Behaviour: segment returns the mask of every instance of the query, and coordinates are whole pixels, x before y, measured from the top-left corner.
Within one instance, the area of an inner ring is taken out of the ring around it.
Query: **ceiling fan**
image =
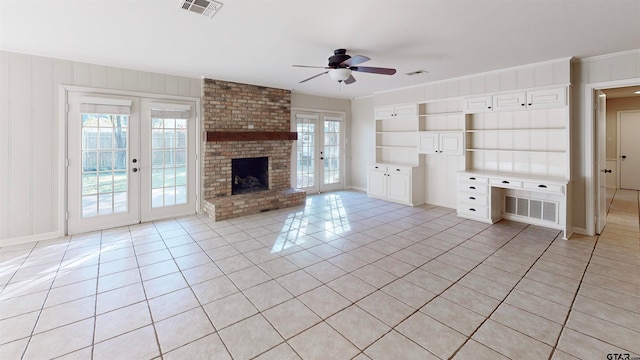
[[[368,57],[360,55],[351,56],[346,54],[346,49],[334,49],[334,55],[328,58],[328,66],[319,66],[291,65],[297,67],[317,68],[328,69],[326,71],[301,81],[300,84],[328,73],[332,80],[349,84],[353,83],[357,80],[352,76],[352,71],[388,75],[392,75],[396,73],[396,69],[388,68],[356,66],[370,60]]]

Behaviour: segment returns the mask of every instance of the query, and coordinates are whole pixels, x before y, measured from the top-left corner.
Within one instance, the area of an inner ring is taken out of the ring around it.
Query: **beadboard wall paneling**
[[[58,197],[58,187],[61,176],[58,172],[58,166],[64,154],[59,151],[59,85],[83,86],[95,88],[180,96],[201,97],[200,79],[152,73],[1,51],[0,52],[0,246],[18,238],[22,241],[37,239],[39,235],[58,232],[58,220],[61,201]]]

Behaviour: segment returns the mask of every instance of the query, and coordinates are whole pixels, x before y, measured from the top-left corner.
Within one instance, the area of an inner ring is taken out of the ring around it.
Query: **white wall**
[[[374,97],[366,97],[352,100],[351,106],[352,110],[351,129],[352,136],[350,145],[352,157],[351,178],[351,187],[355,189],[366,190],[367,184],[367,166],[374,162],[375,145],[374,142],[375,138],[374,101]]]
[[[0,244],[36,240],[57,235],[60,204],[64,199],[59,199],[58,190],[60,178],[59,165],[64,152],[59,151],[59,85],[67,85],[167,95],[201,97],[201,79],[189,78],[82,63],[0,51]]]

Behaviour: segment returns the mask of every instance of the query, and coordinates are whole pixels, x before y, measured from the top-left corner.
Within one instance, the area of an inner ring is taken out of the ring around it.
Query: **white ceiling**
[[[180,9],[178,0],[44,0],[0,0],[0,49],[79,61],[185,76],[211,78],[288,89],[304,93],[343,98],[366,96],[381,91],[405,87],[482,72],[573,56],[581,58],[636,49],[640,49],[640,0],[425,0],[421,1],[329,0],[318,1],[306,0],[222,0],[224,6],[214,17],[210,18]],[[393,76],[353,73],[358,82],[348,85],[335,83],[326,75],[302,84],[298,82],[324,70],[291,67],[295,64],[324,66],[335,48],[346,48],[351,55],[361,54],[372,58],[362,66],[395,67],[399,72]],[[420,69],[427,70],[428,74],[408,76],[404,74]]]

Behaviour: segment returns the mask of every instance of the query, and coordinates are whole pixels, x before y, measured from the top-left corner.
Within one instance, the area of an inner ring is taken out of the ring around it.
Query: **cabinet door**
[[[566,106],[566,88],[557,88],[553,89],[549,89],[530,91],[527,92],[527,105],[529,109],[548,108],[561,107]]]
[[[493,111],[503,111],[522,110],[526,109],[526,95],[523,91],[518,93],[502,94],[493,96]]]
[[[438,132],[424,132],[419,134],[419,145],[418,152],[422,154],[434,154],[438,152],[438,146],[439,148],[438,139]]]
[[[410,117],[417,116],[417,105],[413,104],[409,104],[405,105],[396,105],[394,111],[396,117]]]
[[[466,98],[464,101],[464,107],[463,109],[465,113],[474,113],[487,112],[492,111],[492,96],[483,96],[479,97]]]
[[[382,197],[386,197],[387,181],[387,177],[386,172],[382,171],[374,170],[368,170],[368,187],[367,191],[369,195],[373,196]]]
[[[406,174],[390,173],[387,177],[387,181],[388,189],[387,196],[389,200],[407,203],[411,202],[411,176]]]
[[[455,155],[462,155],[464,150],[463,141],[463,132],[454,132],[452,133],[440,133],[439,140],[439,149],[440,153],[444,154]]]
[[[378,106],[380,107],[375,107],[374,114],[375,112],[375,118],[378,119],[387,119],[392,118],[395,112],[394,111],[394,106]]]

